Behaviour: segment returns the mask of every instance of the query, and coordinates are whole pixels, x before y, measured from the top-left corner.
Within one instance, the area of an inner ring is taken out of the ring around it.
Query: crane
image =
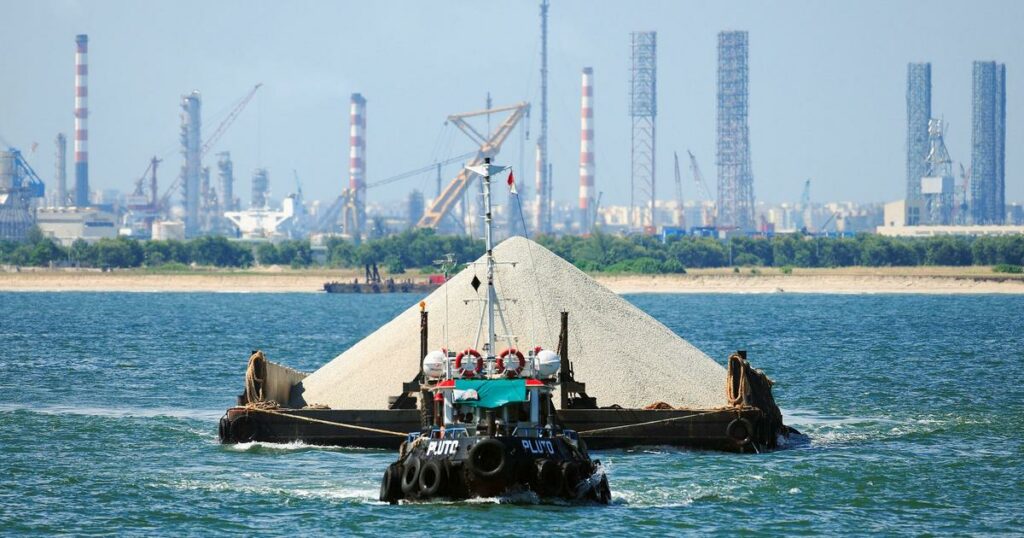
[[[366,186],[366,190],[386,185],[436,169],[439,175],[441,167],[455,162],[464,161],[478,153],[475,151],[459,155],[412,170],[400,173],[390,177],[370,182]],[[353,203],[349,189],[345,189],[325,212],[318,222],[317,227],[318,231],[331,231],[337,222],[342,210]]]
[[[805,180],[801,198],[801,205],[803,224],[803,232],[807,233],[813,229],[813,217],[810,199],[810,191],[811,179]]]
[[[691,151],[687,150],[689,156],[691,171],[695,181],[704,196],[704,200],[710,202],[714,203],[714,198],[711,194],[704,180],[695,156]],[[710,214],[704,213],[704,225],[713,225],[714,221],[714,212]]]
[[[679,162],[678,153],[674,151],[674,170],[675,178],[676,200],[676,221],[679,227],[685,229],[685,216],[683,208],[683,192],[681,172]]]
[[[204,157],[219,139],[234,122],[262,86],[262,83],[257,83],[232,109],[229,113],[202,145],[200,149],[200,160]],[[180,186],[181,178],[179,175],[172,183],[165,193],[160,199],[158,204],[161,208],[166,207],[171,196]]]
[[[516,104],[473,112],[450,115],[446,120],[453,123],[480,147],[468,166],[480,165],[486,157],[492,157],[500,151],[501,146],[521,119],[528,113],[530,106],[528,102],[521,102]],[[427,208],[416,227],[423,228],[437,228],[443,219],[457,204],[472,181],[473,177],[464,167],[456,177]],[[482,134],[466,121],[470,118],[494,114],[502,112],[510,113],[493,134],[486,136]]]

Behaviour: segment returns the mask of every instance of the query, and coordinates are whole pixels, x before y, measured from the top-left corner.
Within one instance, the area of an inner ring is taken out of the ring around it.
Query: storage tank
[[[0,151],[0,192],[7,192],[13,189],[14,185],[15,167],[15,153],[8,151]]]

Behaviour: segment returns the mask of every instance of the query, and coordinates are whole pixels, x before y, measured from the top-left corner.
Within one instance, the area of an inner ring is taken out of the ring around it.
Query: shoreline
[[[619,294],[669,293],[720,293],[743,294],[785,293],[842,294],[1024,294],[1024,276],[992,273],[990,268],[978,267],[956,268],[944,267],[880,268],[853,267],[832,269],[795,269],[790,275],[769,267],[752,274],[748,268],[737,274],[730,269],[703,269],[677,275],[592,275],[598,282]],[[322,293],[323,283],[334,280],[351,281],[358,273],[342,270],[298,270],[271,268],[243,271],[217,270],[167,273],[133,270],[102,272],[96,270],[30,269],[0,272],[0,292],[135,292]],[[397,278],[423,279],[418,275],[402,275]]]

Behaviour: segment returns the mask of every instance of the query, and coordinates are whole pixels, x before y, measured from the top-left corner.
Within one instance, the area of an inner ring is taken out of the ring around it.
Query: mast
[[[495,346],[494,307],[496,300],[494,285],[494,269],[492,223],[492,212],[490,191],[491,169],[491,157],[486,157],[484,165],[486,172],[483,179],[483,197],[485,216],[485,232],[487,271],[487,300],[486,304],[488,320],[488,358],[495,357]]]
[[[465,169],[482,177],[483,200],[485,225],[484,234],[486,249],[486,276],[487,294],[486,298],[487,330],[487,359],[493,359],[495,355],[495,309],[498,301],[494,285],[494,269],[496,264],[493,254],[493,227],[491,193],[491,176],[509,169],[507,167],[492,165],[490,157],[485,157],[483,164],[467,166]]]

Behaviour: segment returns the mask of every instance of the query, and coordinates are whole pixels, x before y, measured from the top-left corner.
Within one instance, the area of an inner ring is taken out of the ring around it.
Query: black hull
[[[788,429],[779,429],[757,408],[743,407],[706,410],[585,409],[557,411],[558,422],[565,428],[578,431],[590,450],[601,450],[656,445],[734,452],[753,452],[776,447],[778,435],[785,435]],[[255,441],[282,443],[301,441],[309,444],[369,448],[398,449],[404,439],[398,435],[357,429],[364,428],[401,433],[421,431],[421,416],[419,410],[376,410],[280,409],[270,412],[236,407],[228,410],[221,424],[221,441],[228,443]],[[246,417],[244,427],[231,427],[242,417]],[[358,428],[346,428],[337,424],[351,425]]]

